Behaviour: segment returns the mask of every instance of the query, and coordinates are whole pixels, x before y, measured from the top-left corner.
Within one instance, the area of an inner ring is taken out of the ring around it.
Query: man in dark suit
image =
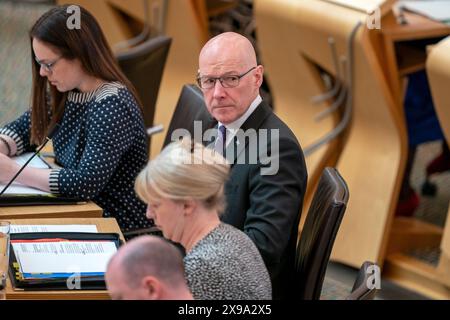
[[[271,276],[274,298],[289,298],[290,281],[293,277],[297,231],[307,180],[307,172],[303,154],[297,139],[289,128],[272,111],[269,105],[262,100],[259,94],[259,89],[263,81],[263,66],[257,64],[256,55],[252,44],[244,37],[236,33],[228,32],[211,39],[203,48],[199,57],[198,83],[203,92],[205,103],[210,114],[218,123],[215,127],[217,137],[213,147],[225,156],[232,166],[230,178],[225,187],[227,208],[221,220],[244,231],[254,242],[260,251]]]

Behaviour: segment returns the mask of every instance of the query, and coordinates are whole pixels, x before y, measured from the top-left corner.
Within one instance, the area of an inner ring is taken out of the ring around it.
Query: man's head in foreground
[[[110,260],[105,277],[106,282],[109,293],[112,299],[117,300],[184,300],[193,299],[190,291],[186,284],[183,261],[181,254],[177,248],[162,238],[151,236],[143,236],[132,240],[120,248],[116,254]]]

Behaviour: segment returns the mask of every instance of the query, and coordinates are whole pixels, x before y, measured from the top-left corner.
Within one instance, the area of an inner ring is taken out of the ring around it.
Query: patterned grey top
[[[266,267],[258,250],[250,238],[241,231],[230,225],[222,223],[196,244],[184,259],[187,282],[195,299],[204,300],[244,300],[271,299],[272,295],[271,281]]]

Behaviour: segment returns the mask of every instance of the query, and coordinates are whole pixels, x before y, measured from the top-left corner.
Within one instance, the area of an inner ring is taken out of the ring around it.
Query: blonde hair
[[[220,213],[225,210],[224,186],[229,174],[229,167],[224,158],[213,150],[205,147],[202,144],[196,143],[189,138],[183,138],[182,140],[169,144],[154,160],[150,161],[137,177],[135,184],[135,189],[138,195],[144,202],[148,203],[150,199],[166,198],[175,201],[191,200],[191,199],[199,201],[207,209],[215,209]]]

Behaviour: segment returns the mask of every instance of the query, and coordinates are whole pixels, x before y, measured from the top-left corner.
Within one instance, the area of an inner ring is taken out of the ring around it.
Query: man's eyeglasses
[[[257,68],[255,67],[252,68],[246,72],[240,75],[228,75],[220,77],[199,77],[197,78],[197,82],[200,88],[205,89],[210,89],[214,87],[217,80],[219,80],[219,81],[224,88],[231,88],[236,87],[239,85],[240,79],[249,73],[253,70]]]
[[[53,72],[53,69],[54,65],[63,57],[60,57],[53,61],[49,63],[44,63],[40,61],[37,57],[35,57],[35,61],[48,72],[51,73]]]

